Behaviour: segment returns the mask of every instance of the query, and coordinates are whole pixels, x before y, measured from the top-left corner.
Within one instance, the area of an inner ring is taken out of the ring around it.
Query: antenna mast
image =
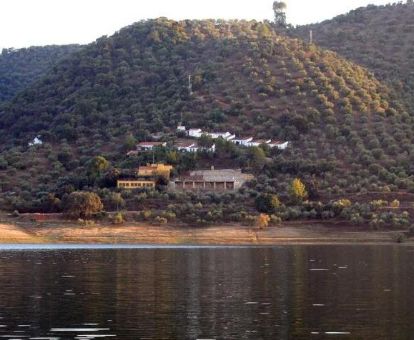
[[[309,33],[309,39],[311,45],[313,42],[313,30],[310,30]]]
[[[190,74],[188,77],[188,86],[189,96],[192,96],[193,95],[192,86],[192,78]]]

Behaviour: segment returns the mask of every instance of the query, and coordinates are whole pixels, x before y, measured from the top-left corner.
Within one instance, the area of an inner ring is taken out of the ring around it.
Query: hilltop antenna
[[[313,42],[313,30],[310,30],[309,33],[309,39],[311,45]]]
[[[190,74],[188,77],[188,86],[189,96],[192,96],[193,95],[192,84],[192,78]]]

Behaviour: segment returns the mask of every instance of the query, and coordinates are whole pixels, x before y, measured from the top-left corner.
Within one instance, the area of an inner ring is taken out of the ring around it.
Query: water
[[[414,339],[414,295],[413,291],[414,269],[414,248],[406,246],[300,246],[244,248],[170,247],[119,248],[70,246],[65,248],[29,246],[0,246],[0,339],[178,339]]]

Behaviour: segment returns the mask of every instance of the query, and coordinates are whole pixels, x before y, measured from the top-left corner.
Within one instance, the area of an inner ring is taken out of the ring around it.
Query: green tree
[[[276,195],[268,194],[261,194],[256,198],[255,202],[256,208],[259,212],[264,213],[271,214],[275,213],[278,208],[280,207],[281,203],[279,199]]]
[[[209,136],[204,134],[199,138],[198,142],[199,146],[207,148],[211,147],[214,143],[214,140]]]
[[[112,207],[116,207],[116,210],[119,211],[119,209],[125,207],[125,201],[122,197],[120,193],[112,193],[110,196],[110,203]]]
[[[137,142],[133,135],[132,134],[128,134],[125,138],[123,144],[123,148],[125,151],[129,151],[133,149],[135,149],[136,143]]]
[[[285,2],[279,1],[275,1],[273,2],[274,20],[275,24],[280,27],[286,27],[286,10],[287,6]]]
[[[100,176],[102,172],[108,169],[110,165],[110,164],[104,157],[100,156],[96,156],[91,160],[89,161],[88,168],[88,172],[90,176],[96,178]]]
[[[78,191],[79,192],[74,192],[69,195],[64,202],[64,211],[70,216],[80,218],[85,218],[89,217],[98,212],[102,211],[103,205],[98,195],[94,193],[90,192],[86,192]]]
[[[297,178],[293,180],[289,189],[289,193],[292,201],[295,203],[299,203],[304,201],[308,196],[308,194],[305,186],[302,181],[298,178]]]
[[[259,147],[249,147],[248,150],[247,155],[248,163],[250,167],[254,168],[255,172],[261,170],[264,166],[266,162],[266,157],[265,153],[263,149]]]

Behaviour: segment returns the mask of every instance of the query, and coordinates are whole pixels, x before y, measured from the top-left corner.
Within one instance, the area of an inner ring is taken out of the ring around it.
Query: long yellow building
[[[156,185],[155,181],[149,180],[118,180],[117,183],[117,187],[119,188],[132,190],[135,189],[143,188],[147,188],[154,189]]]

